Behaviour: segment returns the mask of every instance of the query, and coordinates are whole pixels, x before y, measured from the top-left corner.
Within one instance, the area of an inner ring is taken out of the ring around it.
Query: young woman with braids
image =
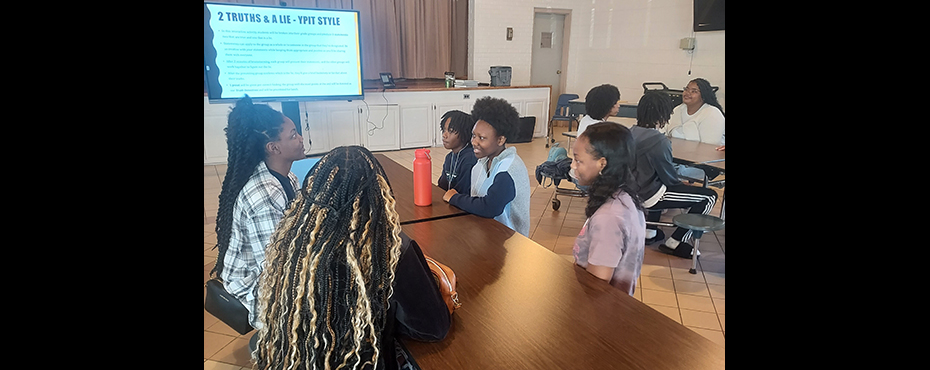
[[[631,133],[626,127],[610,122],[599,122],[591,125],[579,136],[573,148],[572,168],[580,185],[588,186],[588,202],[585,211],[587,219],[574,244],[573,251],[575,263],[597,277],[608,282],[617,288],[633,296],[641,268],[644,253],[645,221],[642,204],[634,191],[634,180],[631,170],[634,153],[634,145]]]
[[[221,278],[227,291],[239,299],[249,312],[249,321],[256,329],[262,324],[256,319],[255,310],[256,287],[264,259],[265,249],[290,200],[294,198],[294,189],[298,186],[296,176],[289,171],[292,163],[305,157],[302,136],[297,133],[295,124],[287,117],[266,105],[257,105],[247,96],[237,102],[229,114],[226,131],[228,150],[227,170],[220,193],[216,224],[218,254],[215,266],[211,273]]]
[[[671,208],[687,208],[689,213],[708,214],[714,206],[717,194],[714,190],[695,186],[689,186],[681,183],[672,160],[672,150],[670,141],[660,130],[668,121],[672,110],[670,96],[660,92],[650,91],[643,95],[637,106],[637,124],[630,129],[635,143],[635,164],[633,172],[635,178],[639,196],[647,209],[656,211]],[[648,226],[646,244],[652,244],[658,241],[665,241],[658,248],[662,252],[684,258],[690,258],[694,247],[685,241],[690,239],[691,231],[680,227],[666,240],[663,231],[654,226]],[[658,222],[661,216],[661,212],[648,212],[647,221]]]
[[[366,148],[352,146],[333,149],[310,170],[294,201],[286,212],[267,250],[267,257],[260,283],[258,302],[264,326],[259,330],[253,354],[257,369],[396,369],[394,337],[396,333],[421,341],[437,341],[444,338],[450,326],[449,312],[419,247],[402,233],[391,188],[382,167]]]

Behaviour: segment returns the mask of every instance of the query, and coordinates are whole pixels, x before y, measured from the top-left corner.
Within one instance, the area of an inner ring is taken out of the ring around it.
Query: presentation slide
[[[237,99],[247,94],[253,98],[323,98],[358,97],[363,95],[359,38],[358,12],[352,11],[316,10],[296,8],[244,6],[204,3],[205,69],[210,99]]]

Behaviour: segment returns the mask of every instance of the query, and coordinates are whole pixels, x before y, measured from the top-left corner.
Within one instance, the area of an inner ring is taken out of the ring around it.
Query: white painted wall
[[[692,79],[701,77],[720,87],[717,96],[725,111],[725,31],[692,32],[692,0],[470,0],[471,21],[469,27],[469,78],[484,82],[491,82],[487,71],[494,65],[510,65],[513,70],[511,85],[529,85],[530,81],[534,8],[572,9],[568,64],[565,92],[575,93],[583,97],[590,88],[605,83],[616,85],[621,90],[621,100],[637,102],[642,95],[642,82],[663,82],[671,89],[681,89]],[[693,55],[679,48],[679,40],[686,37],[696,37],[696,46]],[[514,27],[513,41],[506,41],[506,27]]]

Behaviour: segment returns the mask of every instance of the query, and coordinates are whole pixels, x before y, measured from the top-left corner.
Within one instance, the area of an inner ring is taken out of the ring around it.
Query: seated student
[[[303,139],[290,119],[266,105],[256,104],[247,96],[238,101],[229,114],[226,132],[229,151],[226,172],[219,197],[216,225],[218,255],[215,266],[211,272],[222,279],[225,289],[242,303],[249,312],[249,321],[253,328],[261,328],[261,322],[257,320],[255,309],[256,288],[265,257],[265,249],[288,204],[294,197],[294,189],[298,187],[297,177],[289,171],[293,162],[305,158]]]
[[[589,125],[599,122],[604,121],[608,118],[617,114],[619,110],[619,102],[621,94],[618,88],[609,84],[604,84],[593,88],[588,92],[585,98],[585,108],[586,114],[579,123],[577,134],[579,137]]]
[[[683,90],[682,103],[674,109],[667,130],[668,134],[672,137],[718,145],[717,150],[725,150],[725,115],[709,82],[701,77],[689,82],[688,86]],[[692,166],[676,165],[676,169],[679,175],[693,179],[703,179],[706,171]]]
[[[259,332],[254,355],[259,369],[397,368],[394,346],[395,333],[422,341],[438,341],[445,337],[450,327],[450,315],[420,248],[402,233],[391,188],[382,167],[366,148],[352,146],[333,149],[312,168],[293,203],[284,216],[268,248],[264,271],[261,277],[258,302],[264,326]]]
[[[674,108],[667,130],[672,137],[712,144],[720,146],[725,145],[725,115],[709,82],[701,77],[691,81],[683,91],[681,104]]]
[[[597,277],[633,296],[644,256],[645,222],[642,204],[632,188],[633,180],[631,169],[634,153],[632,136],[627,128],[613,123],[603,122],[589,126],[583,135],[578,136],[573,152],[572,168],[580,183],[589,187],[587,207],[584,212],[588,218],[575,241],[573,252],[575,263]]]
[[[529,237],[529,217],[530,195],[529,176],[525,165],[514,147],[505,147],[506,142],[515,135],[519,120],[517,111],[506,100],[484,96],[476,101],[471,114],[476,121],[473,129],[472,144],[478,161],[472,168],[471,178],[472,182],[470,194],[458,194],[454,188],[446,192],[442,199],[459,208],[479,216],[494,219],[525,236]]]
[[[471,183],[471,171],[477,160],[470,139],[474,121],[469,114],[455,109],[444,114],[441,119],[440,127],[442,131],[442,140],[444,148],[452,150],[445,158],[442,173],[438,181],[438,186],[444,190],[454,189],[460,194],[469,194]]]
[[[637,124],[630,129],[635,143],[635,164],[633,172],[638,190],[638,194],[647,209],[656,210],[671,208],[688,208],[690,213],[708,214],[714,206],[716,198],[716,191],[710,189],[682,184],[679,180],[672,161],[672,152],[670,140],[658,130],[667,124],[671,112],[671,101],[668,95],[660,92],[647,92],[640,100],[637,107]],[[683,241],[690,240],[692,231],[679,227],[659,248],[663,252],[684,258],[691,258],[693,246]],[[650,226],[646,236],[646,244],[651,244],[665,239],[664,233],[655,226]],[[661,212],[648,212],[647,221],[658,222],[661,216]]]

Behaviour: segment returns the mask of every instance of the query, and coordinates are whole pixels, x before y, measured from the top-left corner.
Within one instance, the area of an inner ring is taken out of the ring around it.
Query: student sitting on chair
[[[442,132],[443,147],[452,151],[445,158],[441,175],[438,181],[438,186],[444,190],[454,189],[460,194],[469,194],[471,185],[471,171],[477,160],[470,140],[471,132],[475,122],[469,114],[454,109],[444,114],[441,119],[440,128]]]
[[[656,212],[648,212],[647,221],[658,222],[661,216],[659,210],[671,208],[688,208],[690,213],[708,214],[714,206],[717,194],[715,190],[682,184],[679,180],[672,161],[672,152],[670,140],[659,131],[666,125],[671,114],[671,99],[664,93],[650,91],[643,95],[637,106],[637,124],[630,129],[635,143],[635,166],[633,172],[638,188],[638,194],[643,201],[645,207]],[[659,246],[660,251],[684,258],[691,258],[693,246],[685,241],[690,239],[692,232],[679,226],[674,233]],[[652,244],[666,238],[662,230],[650,225],[646,235],[646,244]]]
[[[267,250],[267,257],[261,277],[258,301],[264,327],[259,331],[254,355],[259,369],[357,369],[397,369],[394,340],[396,333],[420,341],[440,341],[448,334],[451,316],[420,248],[402,232],[391,189],[382,167],[366,148],[352,146],[333,149],[314,166],[281,221]]]
[[[505,147],[506,142],[515,134],[519,120],[517,111],[504,99],[485,97],[477,100],[471,113],[476,122],[472,131],[472,146],[478,160],[472,169],[471,178],[472,182],[470,194],[459,194],[454,188],[447,191],[443,197],[445,201],[465,211],[482,217],[494,219],[525,236],[529,237],[529,217],[530,195],[529,176],[525,165],[514,147]]]
[[[294,197],[295,190],[298,186],[296,177],[290,170],[292,163],[305,157],[303,139],[290,119],[266,105],[256,104],[248,96],[238,101],[229,114],[226,132],[229,152],[226,172],[219,197],[216,225],[218,255],[215,266],[211,272],[222,279],[225,289],[239,300],[249,312],[249,321],[252,327],[257,329],[262,326],[256,315],[255,301],[258,281],[265,258],[265,249],[288,204]]]
[[[589,126],[585,133],[579,136],[573,150],[572,168],[580,184],[589,186],[587,206],[585,212],[587,219],[574,244],[573,251],[575,263],[587,271],[632,296],[634,292],[644,256],[645,222],[642,204],[632,188],[634,182],[631,170],[634,153],[632,136],[627,128],[613,123],[602,122]]]
[[[620,91],[617,87],[609,84],[605,84],[593,88],[588,92],[585,98],[585,108],[586,114],[579,123],[579,127],[577,132],[577,136],[581,135],[589,125],[602,121],[606,121],[608,117],[616,115],[619,110]]]

